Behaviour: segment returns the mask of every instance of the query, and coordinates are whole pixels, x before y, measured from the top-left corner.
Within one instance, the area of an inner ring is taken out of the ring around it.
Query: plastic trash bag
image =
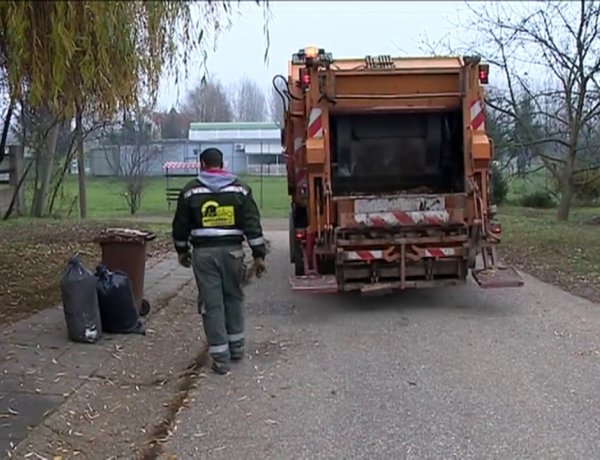
[[[101,320],[97,294],[97,280],[93,273],[85,268],[77,255],[69,258],[67,266],[63,273],[60,284],[65,319],[69,339],[76,342],[89,343],[95,343],[101,338],[102,334]]]
[[[127,334],[131,333],[145,335],[145,327],[141,321],[135,305],[135,301],[130,281],[128,277],[125,273],[118,271],[113,272],[103,265],[99,265],[96,270],[97,282],[97,293],[103,332],[109,333],[118,333]]]

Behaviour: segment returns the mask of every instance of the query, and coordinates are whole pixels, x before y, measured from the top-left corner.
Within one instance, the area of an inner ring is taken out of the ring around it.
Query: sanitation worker
[[[189,182],[180,193],[172,225],[172,234],[180,265],[187,267],[192,266],[198,290],[198,307],[201,314],[212,360],[212,370],[221,375],[229,373],[229,362],[243,360],[245,339],[244,334],[244,301],[243,284],[246,273],[242,244],[245,236],[251,249],[254,262],[252,269],[256,277],[260,277],[266,269],[265,261],[266,247],[261,227],[259,210],[253,198],[251,188],[223,169],[223,153],[215,148],[209,148],[200,155],[201,170],[197,178]]]

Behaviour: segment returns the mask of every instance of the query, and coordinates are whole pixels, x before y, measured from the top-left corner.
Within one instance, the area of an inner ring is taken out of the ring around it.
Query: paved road
[[[600,459],[600,307],[528,277],[524,289],[483,292],[470,283],[464,287],[401,293],[397,296],[364,300],[356,296],[300,297],[291,295],[287,286],[288,267],[285,231],[270,234],[274,247],[268,277],[251,287],[248,293],[248,325],[250,360],[236,366],[227,378],[207,374],[190,396],[189,408],[180,413],[175,432],[165,448],[182,459],[313,459],[330,458],[399,459],[405,458]]]

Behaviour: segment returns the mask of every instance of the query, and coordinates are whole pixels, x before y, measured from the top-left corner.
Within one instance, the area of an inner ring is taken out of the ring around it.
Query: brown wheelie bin
[[[144,297],[143,299],[147,242],[153,240],[156,236],[154,233],[124,228],[108,228],[103,230],[96,240],[101,245],[102,257],[102,264],[112,271],[120,271],[125,273],[128,277],[132,286],[133,294],[136,304],[140,316],[144,316],[150,312],[150,304]]]

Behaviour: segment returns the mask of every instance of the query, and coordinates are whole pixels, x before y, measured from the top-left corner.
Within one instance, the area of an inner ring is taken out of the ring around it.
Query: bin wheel
[[[140,316],[145,316],[150,312],[151,308],[150,304],[146,299],[142,299],[140,312]]]

